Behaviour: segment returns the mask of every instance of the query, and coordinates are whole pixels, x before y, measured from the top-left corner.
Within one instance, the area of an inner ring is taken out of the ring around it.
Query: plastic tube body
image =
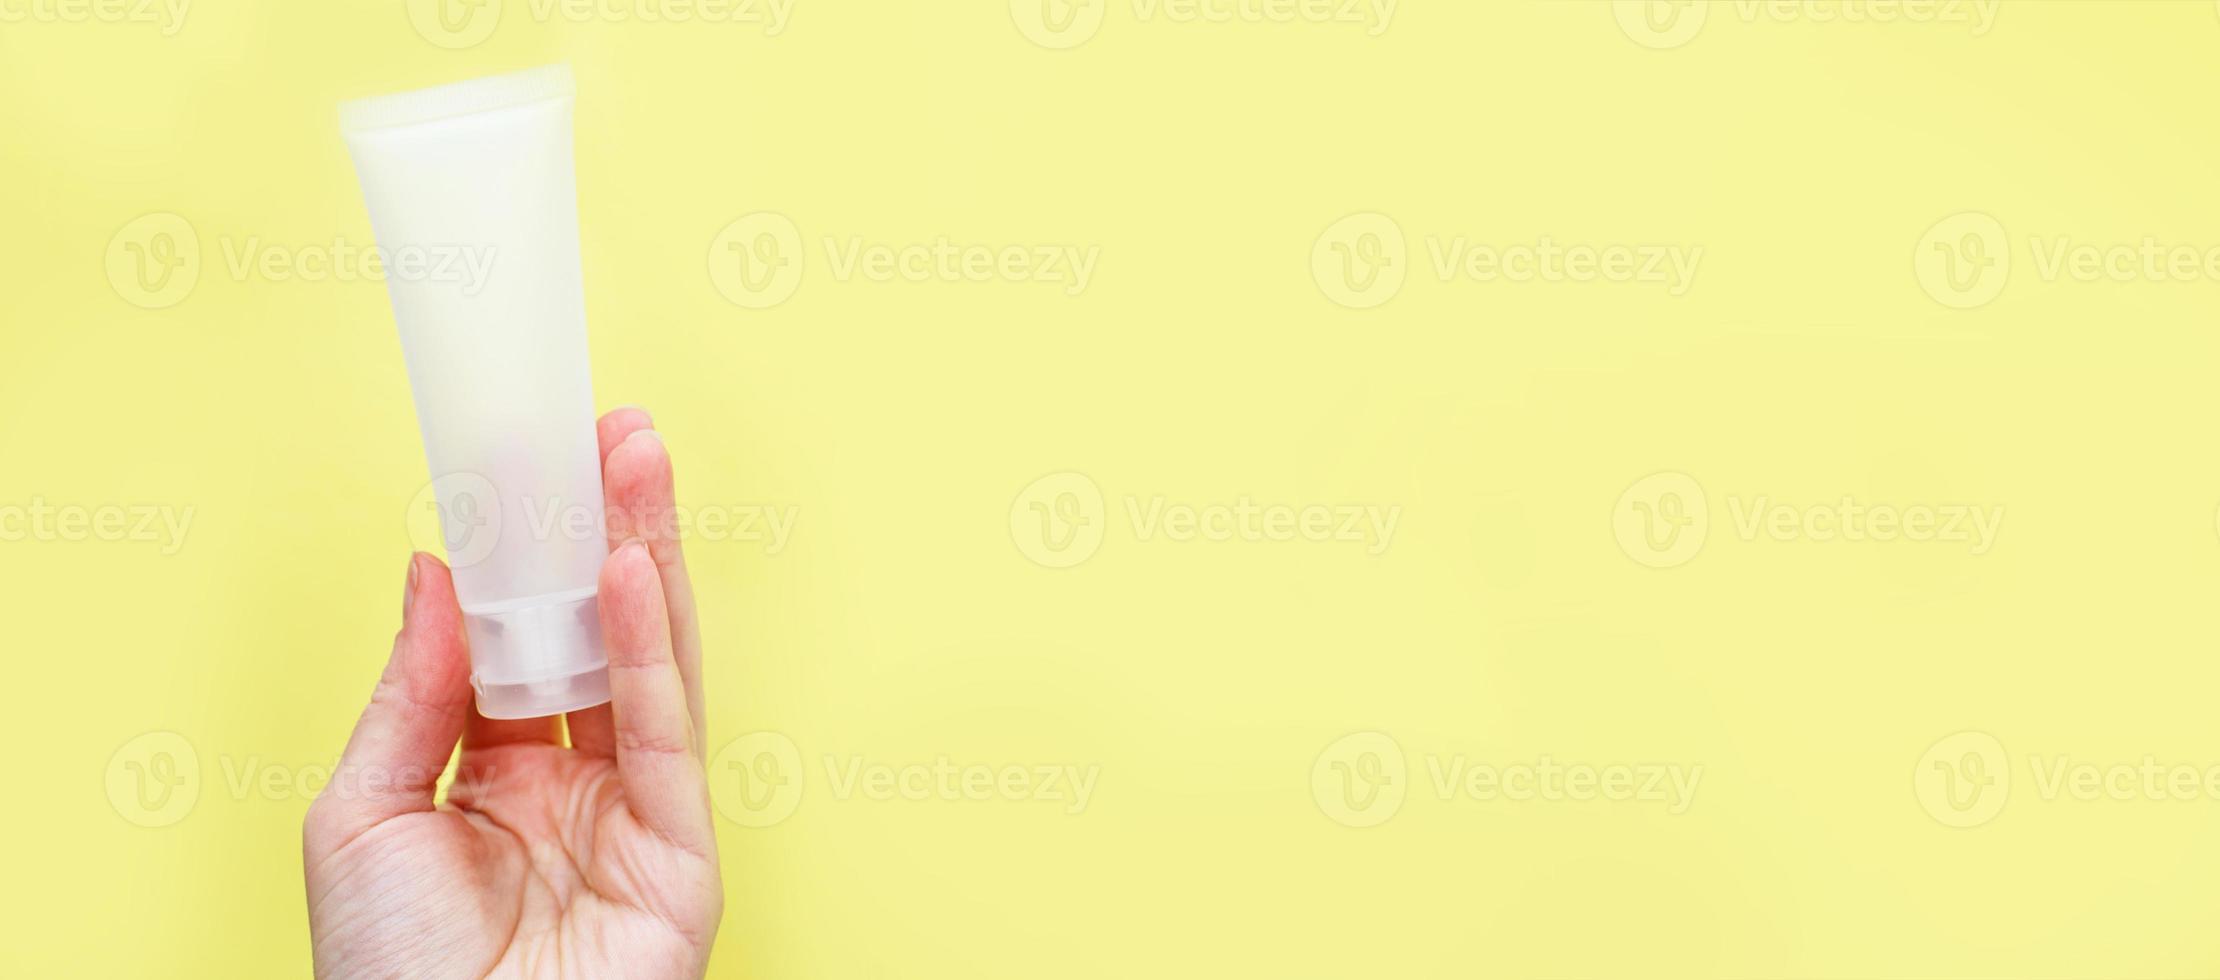
[[[471,651],[473,684],[480,713],[493,718],[538,717],[608,701],[605,651],[596,606],[597,575],[607,553],[585,321],[571,133],[572,82],[567,68],[555,66],[341,105],[341,124],[388,269],[386,274]]]

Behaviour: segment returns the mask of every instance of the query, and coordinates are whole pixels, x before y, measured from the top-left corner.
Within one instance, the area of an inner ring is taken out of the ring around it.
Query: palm
[[[602,576],[603,618],[610,640],[614,702],[568,715],[568,746],[557,718],[497,722],[477,716],[470,702],[460,615],[444,567],[424,556],[412,561],[409,610],[393,658],[330,786],[312,808],[303,835],[311,930],[318,976],[699,976],[705,966],[723,902],[698,747],[701,741],[698,649],[690,598],[672,540],[668,556],[632,546],[613,554]],[[669,470],[658,443],[637,450],[604,419],[602,429],[613,538],[642,530],[616,519],[626,496],[669,498]],[[432,783],[459,735],[463,750],[445,803],[432,806]]]
[[[311,901],[320,882],[375,897],[347,909],[327,938],[339,960],[379,962],[395,949],[431,948],[454,976],[677,976],[700,972],[714,918],[703,924],[692,913],[700,895],[717,887],[715,864],[660,838],[631,816],[614,762],[547,745],[510,745],[465,755],[461,767],[478,778],[450,790],[450,806],[390,819],[334,853],[323,868],[311,868]]]

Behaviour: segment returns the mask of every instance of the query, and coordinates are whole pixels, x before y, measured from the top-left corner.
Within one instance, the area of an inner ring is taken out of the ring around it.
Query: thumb
[[[327,853],[381,822],[403,814],[432,809],[437,782],[471,711],[467,642],[450,572],[442,562],[425,553],[412,554],[404,597],[403,623],[384,671],[351,736],[330,781],[311,808],[305,830],[305,846],[311,855]]]

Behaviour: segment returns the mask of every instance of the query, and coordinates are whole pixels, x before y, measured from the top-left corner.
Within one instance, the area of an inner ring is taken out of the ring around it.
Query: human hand
[[[703,767],[704,722],[698,620],[675,529],[670,459],[646,412],[619,408],[597,423],[612,552],[601,571],[598,602],[608,649],[612,702],[554,718],[489,721],[475,711],[462,615],[446,565],[421,552],[411,558],[401,627],[388,664],[328,786],[310,808],[304,826],[304,859],[315,972],[318,977],[677,977],[703,974],[724,903]],[[445,803],[435,806],[435,784],[460,737],[462,755]]]

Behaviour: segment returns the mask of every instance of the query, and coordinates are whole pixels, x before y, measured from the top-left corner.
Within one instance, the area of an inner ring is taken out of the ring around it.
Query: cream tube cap
[[[464,612],[464,623],[471,650],[472,682],[479,714],[492,719],[518,719],[548,716],[601,704],[610,700],[606,652],[594,589],[583,592],[513,601]]]

